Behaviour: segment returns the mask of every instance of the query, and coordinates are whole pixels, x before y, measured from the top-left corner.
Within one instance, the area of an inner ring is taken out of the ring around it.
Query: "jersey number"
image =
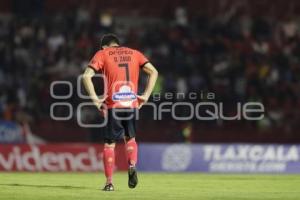
[[[128,66],[129,68],[128,63],[122,63],[117,66],[122,67],[126,68],[125,69],[126,75],[126,81],[129,82],[129,78],[130,80],[129,75],[129,70]]]

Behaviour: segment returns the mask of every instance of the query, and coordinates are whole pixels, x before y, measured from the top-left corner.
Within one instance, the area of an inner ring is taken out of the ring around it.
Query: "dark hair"
[[[101,43],[101,48],[104,46],[108,46],[112,43],[116,43],[116,44],[120,45],[120,44],[119,40],[117,36],[113,34],[106,34],[102,36]]]

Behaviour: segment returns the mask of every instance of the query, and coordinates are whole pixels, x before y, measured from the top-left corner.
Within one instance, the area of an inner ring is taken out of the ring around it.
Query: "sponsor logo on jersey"
[[[112,99],[114,101],[118,101],[121,105],[125,106],[129,106],[131,105],[133,101],[137,99],[137,97],[136,95],[128,85],[124,85],[120,87],[118,92],[114,93],[113,92]]]

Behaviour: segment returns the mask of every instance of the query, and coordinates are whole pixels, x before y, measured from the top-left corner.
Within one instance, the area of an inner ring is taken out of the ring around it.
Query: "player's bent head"
[[[112,33],[103,35],[102,39],[101,40],[101,47],[102,49],[112,46],[120,45],[120,43],[118,37],[114,34],[110,34]]]

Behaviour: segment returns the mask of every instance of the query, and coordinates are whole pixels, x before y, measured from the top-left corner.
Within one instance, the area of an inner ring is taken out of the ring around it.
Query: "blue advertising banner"
[[[245,144],[198,144],[188,145],[190,144],[139,144],[139,169],[145,171],[157,171],[180,172],[192,171],[223,173],[300,173],[300,145],[267,145]]]
[[[22,134],[22,129],[17,123],[13,122],[0,120],[0,143],[20,143],[24,141],[24,134]]]

